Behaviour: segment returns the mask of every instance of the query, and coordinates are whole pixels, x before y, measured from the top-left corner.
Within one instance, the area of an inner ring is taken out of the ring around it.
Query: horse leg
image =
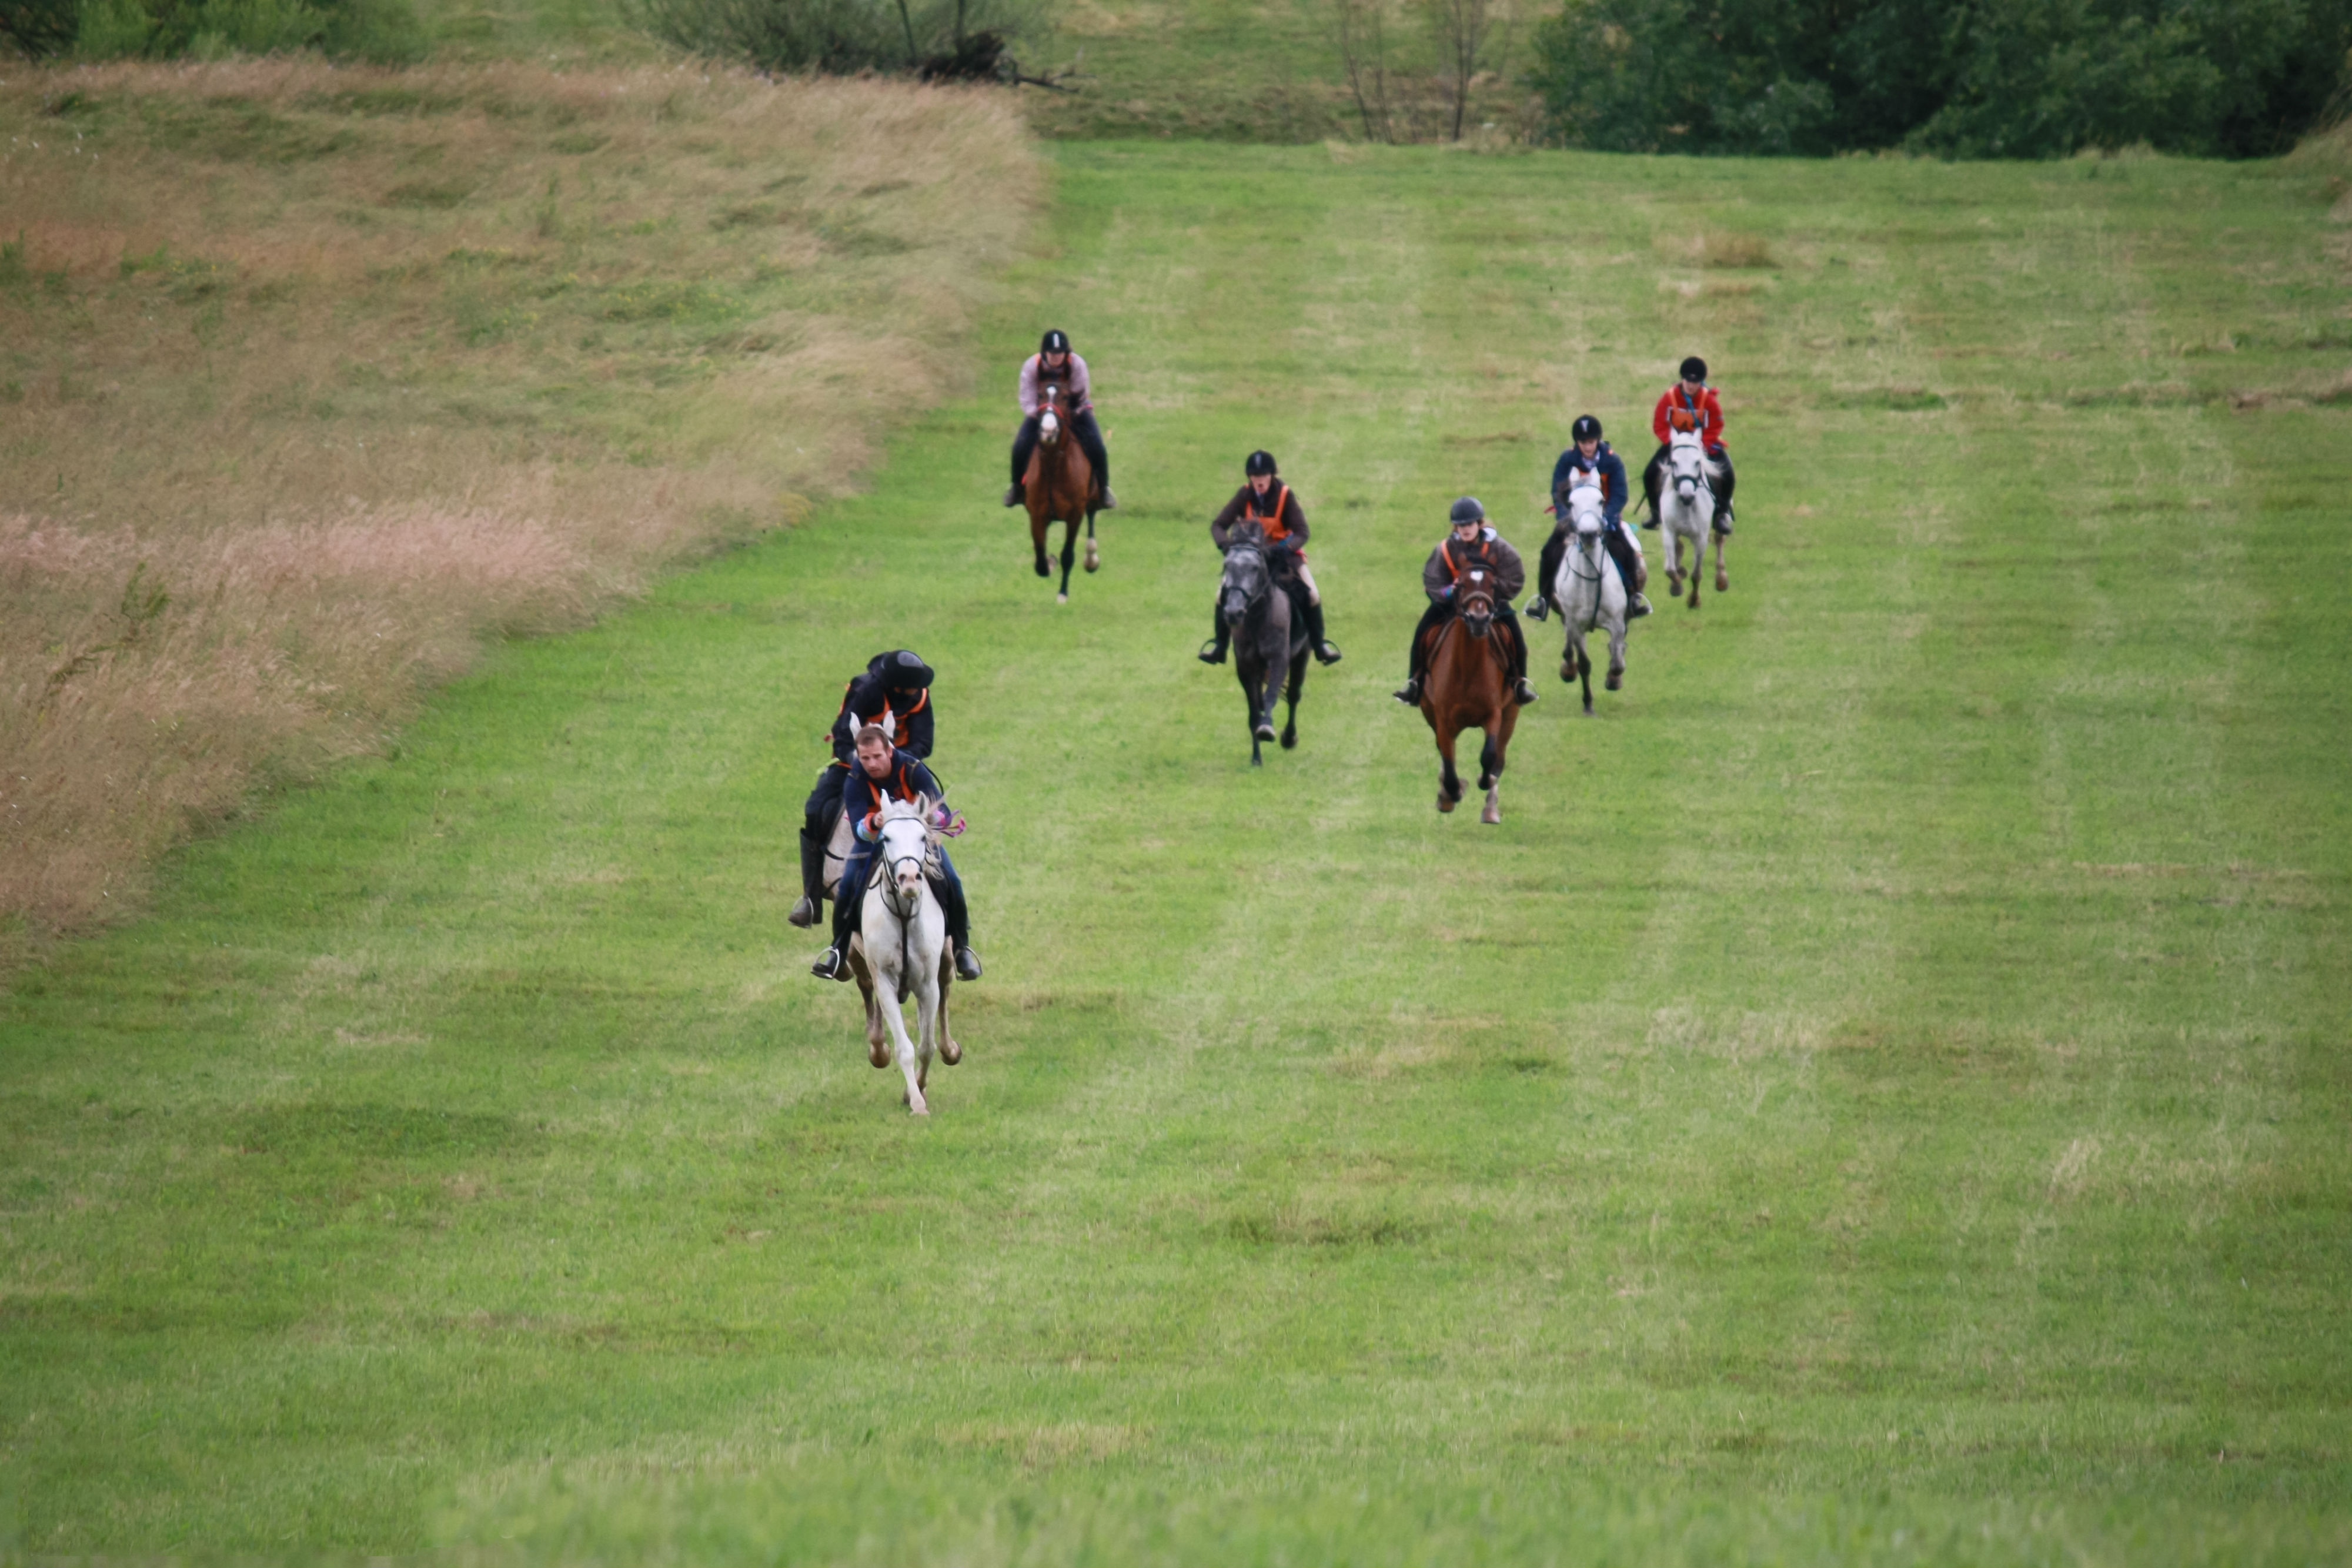
[[[887,1048],[887,1036],[881,1018],[875,980],[862,950],[862,933],[854,933],[850,938],[847,960],[865,1005],[866,1012],[866,1029],[871,1065],[877,1069],[887,1067],[890,1061]]]
[[[1499,780],[1505,763],[1502,742],[1491,729],[1486,734],[1481,755],[1484,772],[1481,782],[1486,792],[1481,821],[1485,825],[1499,825],[1502,820],[1499,800]]]
[[[1283,666],[1270,660],[1263,668],[1261,681],[1252,693],[1255,707],[1253,717],[1254,744],[1276,739],[1273,716],[1282,688]]]
[[[1295,749],[1297,742],[1297,710],[1302,691],[1307,661],[1307,654],[1302,652],[1292,660],[1286,693],[1287,709],[1286,724],[1281,734],[1280,743],[1284,749]]]
[[[1591,677],[1592,664],[1588,653],[1580,644],[1578,650],[1583,711],[1585,716],[1591,716],[1594,711],[1593,700],[1591,686]]]
[[[1089,507],[1086,516],[1087,532],[1084,562],[1084,570],[1090,574],[1098,570],[1099,558],[1095,529],[1096,512]]]
[[[953,983],[952,954],[950,948],[943,944],[939,962],[934,967],[938,975],[939,1001],[937,1021],[937,1037],[940,1060],[948,1066],[957,1065],[961,1058],[961,1048],[952,1038],[950,1027],[949,996]]]
[[[1669,598],[1679,598],[1681,592],[1682,559],[1682,537],[1671,528],[1661,528],[1664,534],[1668,551],[1667,568]]]
[[[1728,592],[1727,570],[1724,559],[1725,547],[1727,541],[1727,536],[1717,533],[1714,535],[1716,567],[1715,588],[1719,594]]]
[[[1061,581],[1057,602],[1067,602],[1069,580],[1076,558],[1077,525],[1075,519],[1065,520],[1065,539],[1060,558]]]
[[[891,1036],[894,1058],[903,1075],[906,1086],[906,1104],[912,1114],[928,1115],[928,1106],[924,1098],[915,1044],[908,1033],[899,999],[901,984],[908,977],[885,969],[884,975],[885,1019]]]
[[[1048,520],[1041,507],[1033,503],[1030,509],[1031,528],[1034,555],[1034,569],[1036,575],[1041,578],[1049,577],[1051,570],[1047,552]]]
[[[1610,665],[1606,680],[1606,688],[1612,691],[1621,689],[1626,666],[1625,653],[1627,635],[1626,623],[1622,614],[1609,629]]]
[[[922,967],[920,978],[916,988],[919,1035],[918,1044],[919,1070],[915,1084],[919,1092],[928,1088],[928,1066],[938,1051],[940,991],[938,962]]]
[[[1455,753],[1456,733],[1442,724],[1437,732],[1437,743],[1442,760],[1441,779],[1437,807],[1441,813],[1451,813],[1463,797],[1465,791],[1456,768]]]

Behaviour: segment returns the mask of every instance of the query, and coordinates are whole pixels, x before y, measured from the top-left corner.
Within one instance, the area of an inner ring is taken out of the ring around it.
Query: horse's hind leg
[[[1442,761],[1440,789],[1437,800],[1437,809],[1443,813],[1451,813],[1465,795],[1465,789],[1456,768],[1454,733],[1442,728],[1437,737]]]
[[[1592,663],[1587,652],[1580,647],[1578,651],[1579,677],[1581,684],[1582,707],[1585,716],[1590,716],[1594,713],[1594,707],[1591,684]]]
[[[1089,507],[1086,518],[1087,532],[1084,562],[1084,570],[1090,574],[1096,572],[1099,566],[1099,557],[1095,530],[1095,511]]]
[[[1065,521],[1065,540],[1060,558],[1061,580],[1057,601],[1067,602],[1069,580],[1076,559],[1077,527],[1076,521]]]
[[[1485,825],[1499,825],[1502,820],[1499,800],[1499,781],[1504,764],[1503,751],[1497,738],[1492,732],[1487,732],[1482,750],[1481,757],[1483,774],[1480,783],[1486,792],[1481,821]]]
[[[1287,708],[1286,723],[1280,737],[1280,743],[1284,749],[1294,749],[1297,742],[1297,711],[1302,692],[1307,655],[1302,653],[1292,660],[1286,693]]]
[[[1727,570],[1724,559],[1724,552],[1728,537],[1717,532],[1714,536],[1716,568],[1715,588],[1718,593],[1727,593],[1728,590]]]

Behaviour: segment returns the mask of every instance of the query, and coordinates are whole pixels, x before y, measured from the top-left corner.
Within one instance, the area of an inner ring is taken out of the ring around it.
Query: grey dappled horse
[[[1275,585],[1259,529],[1245,526],[1235,530],[1225,555],[1219,599],[1220,613],[1231,632],[1238,679],[1247,699],[1253,738],[1251,764],[1262,767],[1262,743],[1276,738],[1273,719],[1276,700],[1286,691],[1288,712],[1279,742],[1286,750],[1297,747],[1297,714],[1308,653],[1305,626],[1293,624],[1289,594]]]
[[[1610,664],[1606,678],[1607,690],[1620,689],[1625,666],[1627,591],[1604,544],[1605,517],[1601,491],[1589,483],[1571,489],[1567,504],[1573,532],[1551,589],[1561,613],[1568,636],[1559,676],[1565,683],[1581,681],[1583,711],[1588,716],[1594,711],[1590,678],[1592,664],[1584,642],[1587,632],[1605,627],[1609,637]]]
[[[949,1035],[946,1001],[954,969],[946,941],[945,915],[931,889],[926,869],[934,852],[932,800],[921,797],[913,802],[887,800],[881,806],[879,839],[865,889],[841,888],[842,896],[863,896],[859,931],[852,937],[850,966],[866,1000],[870,1061],[878,1069],[897,1061],[906,1081],[906,1103],[913,1115],[928,1115],[927,1071],[935,1053],[950,1067],[961,1060],[961,1051]],[[909,996],[917,1002],[919,1039],[910,1039],[900,1009]]]
[[[1683,547],[1686,539],[1692,549],[1688,608],[1700,606],[1699,578],[1705,563],[1706,542],[1711,533],[1716,546],[1716,591],[1728,591],[1727,571],[1724,560],[1725,536],[1717,527],[1717,502],[1712,484],[1720,470],[1706,461],[1701,437],[1690,431],[1675,431],[1670,437],[1666,468],[1660,489],[1658,518],[1665,547],[1669,597],[1681,597]]]

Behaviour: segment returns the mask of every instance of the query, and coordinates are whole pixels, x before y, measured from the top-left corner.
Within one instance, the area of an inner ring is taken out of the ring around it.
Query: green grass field
[[[589,632],[512,647],[439,700],[400,750],[174,860],[152,916],[16,977],[0,1021],[0,1434],[16,1553],[445,1552],[456,1561],[959,1563],[2299,1563],[2352,1558],[2347,879],[2346,238],[2314,166],[1736,162],[1104,145],[1062,148],[1055,225],[992,328],[988,390],[897,442],[870,494],[688,574]],[[1638,458],[1648,402],[1687,350],[1716,364],[1743,478],[1731,594],[1639,625],[1627,688],[1585,722],[1556,679],[1518,728],[1498,830],[1432,810],[1436,759],[1422,722],[1388,701],[1444,503],[1477,492],[1523,549],[1567,419],[1596,411]],[[966,1055],[917,1124],[866,1059],[852,993],[804,975],[816,943],[787,928],[793,824],[842,677],[902,642],[940,665],[940,765],[975,827],[960,847],[990,978],[958,995]],[[1300,747],[1253,775],[1232,674],[1195,664],[1215,569],[1202,524],[1260,444],[1301,489],[1344,665],[1310,677]],[[1121,494],[1101,572],[1056,609],[1001,488],[1012,366],[1043,324],[1065,325],[1095,365]]]

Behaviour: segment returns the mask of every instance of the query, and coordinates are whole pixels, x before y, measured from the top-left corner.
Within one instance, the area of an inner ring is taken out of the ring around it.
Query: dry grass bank
[[[140,871],[163,847],[269,784],[380,743],[427,685],[462,668],[483,636],[571,623],[679,554],[793,520],[811,501],[851,483],[888,426],[958,385],[972,313],[1040,191],[1041,173],[1004,96],[860,82],[782,83],[698,71],[555,72],[513,64],[393,73],[272,61],[6,73],[0,89],[0,913],[22,937],[84,924],[136,897]]]

